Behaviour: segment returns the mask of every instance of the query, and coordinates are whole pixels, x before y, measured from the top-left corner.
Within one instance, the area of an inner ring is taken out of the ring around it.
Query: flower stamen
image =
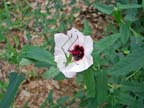
[[[78,61],[82,59],[84,55],[84,50],[83,46],[75,45],[73,50],[69,50],[70,53],[73,57],[75,61]]]

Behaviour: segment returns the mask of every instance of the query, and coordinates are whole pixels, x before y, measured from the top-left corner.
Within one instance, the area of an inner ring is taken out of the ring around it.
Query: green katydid
[[[73,39],[72,33],[71,35],[64,43],[61,48],[62,48],[62,52],[63,51],[66,58],[66,63],[65,64],[66,66],[71,63],[73,62],[73,54],[71,53],[67,54],[64,49],[64,47],[70,40],[71,42],[72,37]],[[77,41],[78,37],[78,35],[75,40],[72,42],[71,43],[68,49],[69,52],[71,52],[70,48],[71,48],[73,44]]]

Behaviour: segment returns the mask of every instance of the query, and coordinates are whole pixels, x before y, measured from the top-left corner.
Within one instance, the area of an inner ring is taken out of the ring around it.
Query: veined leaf
[[[126,105],[131,106],[131,105],[136,106],[137,103],[136,99],[129,95],[124,93],[121,93],[118,97],[120,105],[121,104],[122,104]],[[138,107],[134,107],[136,108]]]
[[[22,55],[22,58],[26,58],[35,60],[40,62],[44,62],[50,64],[51,65],[55,65],[54,60],[54,59],[51,53],[42,48],[35,46],[25,45],[27,46],[24,46],[21,53],[22,53],[21,57]]]
[[[144,11],[144,0],[142,0],[142,5]]]
[[[113,12],[113,16],[114,16],[116,21],[119,23],[121,22],[122,18],[122,13],[119,9],[115,7]]]
[[[123,4],[117,3],[117,7],[120,9],[126,9],[137,8],[141,8],[142,6],[143,5],[135,4]]]
[[[104,104],[106,100],[107,92],[107,81],[106,72],[104,71],[99,71],[98,73],[97,71],[96,85],[96,92],[97,104],[100,105]]]
[[[130,34],[129,25],[127,24],[123,24],[123,22],[120,26],[120,33],[121,37],[120,38],[123,44],[124,44],[128,41]]]
[[[14,99],[16,94],[18,90],[18,88],[21,82],[25,79],[23,75],[21,74],[15,73],[17,72],[14,72],[10,73],[10,79],[9,77],[10,81],[8,82],[10,82],[8,87],[7,90],[7,91],[2,100],[0,103],[0,108],[9,108]]]
[[[144,66],[144,49],[143,48],[139,48],[141,49],[136,50],[130,54],[126,57],[125,57],[118,62],[118,63],[114,65],[112,69],[110,70],[110,74],[113,75],[117,75],[115,76],[122,75],[127,75],[129,72],[138,70],[139,69]]]
[[[88,21],[85,19],[83,20],[84,24],[84,28],[83,33],[86,35],[90,35],[92,31]]]
[[[104,13],[109,15],[112,14],[113,10],[113,8],[114,7],[110,6],[104,4],[96,3],[94,5],[95,8]]]
[[[121,85],[121,89],[125,91],[129,91],[141,93],[144,93],[144,84],[136,82],[125,82]]]
[[[126,14],[124,18],[125,20],[129,22],[133,22],[137,20],[138,20],[137,13],[138,15],[138,10],[134,8],[130,9],[129,8],[126,12]]]
[[[64,73],[63,75],[61,71],[60,73],[55,76],[54,79],[55,80],[64,80],[65,78]]]
[[[57,67],[53,66],[51,66],[49,70],[45,72],[44,71],[43,77],[46,79],[51,79],[58,75],[60,72]]]
[[[95,41],[94,48],[94,55],[95,53],[98,54],[109,48],[113,45],[114,45],[115,42],[119,39],[120,35],[120,33],[116,33],[118,34],[114,34],[106,37],[96,42]]]
[[[85,71],[83,75],[84,75],[84,82],[86,86],[87,90],[87,96],[90,97],[95,97],[96,92],[95,87],[96,89],[96,85],[94,77],[94,73],[92,68],[89,68],[89,69]]]
[[[22,66],[27,65],[29,65],[33,63],[33,62],[28,59],[24,58],[23,57],[19,64]]]

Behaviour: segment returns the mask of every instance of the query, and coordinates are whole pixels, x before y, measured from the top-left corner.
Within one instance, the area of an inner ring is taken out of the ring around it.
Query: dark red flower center
[[[69,50],[69,51],[72,55],[75,61],[77,61],[83,58],[84,54],[84,48],[82,46],[76,45],[75,45],[73,50]]]

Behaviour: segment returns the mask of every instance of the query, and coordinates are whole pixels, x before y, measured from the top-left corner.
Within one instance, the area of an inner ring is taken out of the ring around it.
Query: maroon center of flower
[[[84,54],[84,50],[83,46],[75,45],[73,50],[69,50],[69,51],[72,55],[75,61],[77,61],[83,58]]]

